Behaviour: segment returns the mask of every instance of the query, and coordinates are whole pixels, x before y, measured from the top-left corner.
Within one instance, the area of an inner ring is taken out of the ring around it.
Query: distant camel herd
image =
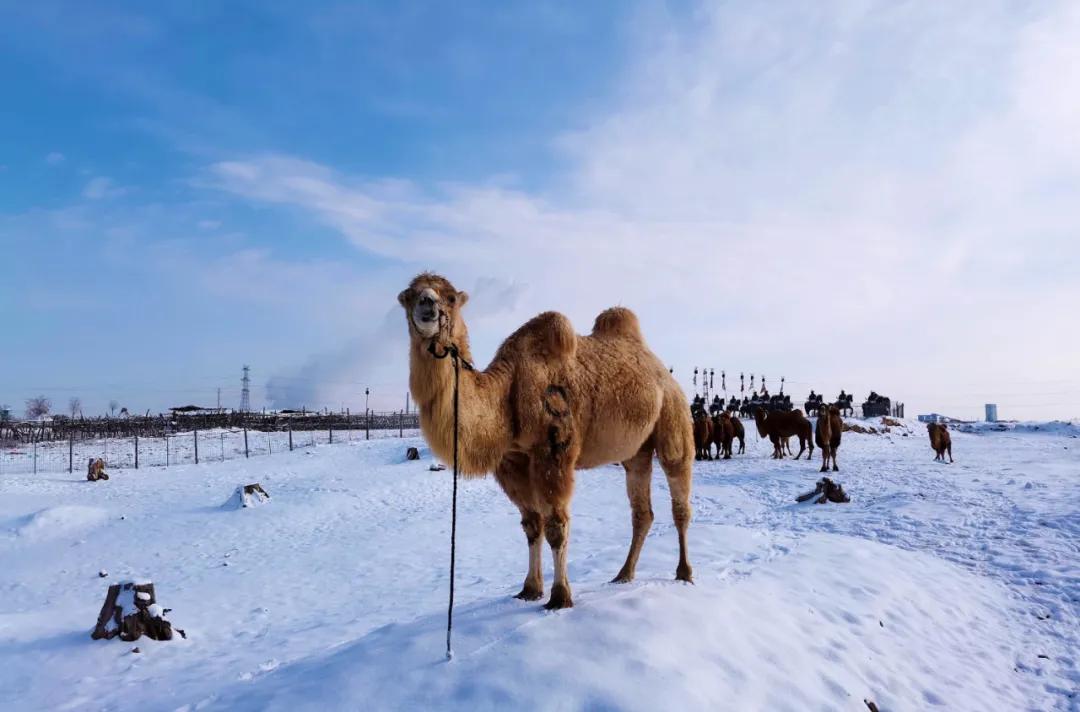
[[[800,447],[794,457],[799,460],[805,451],[809,461],[812,457],[815,443],[821,451],[822,461],[821,472],[838,471],[837,452],[840,447],[844,425],[840,406],[821,404],[815,427],[799,408],[792,411],[771,411],[759,406],[753,414],[759,437],[769,439],[773,445],[772,459],[782,459],[786,454],[792,454],[789,439],[797,436]],[[710,416],[700,407],[692,412],[696,460],[731,459],[733,438],[739,438],[739,454],[745,453],[745,431],[740,420],[727,411]],[[946,425],[942,423],[931,423],[927,426],[931,446],[936,455],[935,460],[944,462],[946,454],[952,463],[951,437]],[[715,459],[712,453],[713,445],[716,449]]]

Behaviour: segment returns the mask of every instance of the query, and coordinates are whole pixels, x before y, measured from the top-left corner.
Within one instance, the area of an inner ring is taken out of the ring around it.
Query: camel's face
[[[453,326],[458,316],[458,312],[468,298],[466,293],[457,291],[447,280],[436,275],[424,274],[414,279],[408,288],[399,294],[398,300],[405,310],[412,331],[422,338],[428,339],[436,337],[442,329],[453,334]]]

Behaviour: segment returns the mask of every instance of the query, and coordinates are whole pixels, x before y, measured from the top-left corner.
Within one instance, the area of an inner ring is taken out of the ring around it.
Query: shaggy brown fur
[[[785,439],[794,436],[799,438],[800,449],[794,459],[799,460],[804,451],[809,448],[808,459],[811,458],[814,446],[812,428],[810,421],[806,419],[801,410],[768,412],[763,408],[758,408],[755,414],[755,420],[759,434],[763,438],[768,437],[774,445],[773,459],[782,459],[784,455],[783,448]]]
[[[627,309],[611,308],[598,316],[590,336],[578,336],[565,316],[550,311],[533,318],[505,340],[486,370],[460,372],[460,471],[470,477],[491,472],[520,512],[529,550],[529,568],[519,599],[536,600],[543,596],[541,533],[553,553],[555,577],[548,609],[573,606],[567,571],[570,507],[575,471],[613,462],[623,463],[632,513],[633,534],[627,558],[615,581],[632,581],[642,545],[653,521],[650,486],[654,453],[667,476],[679,543],[678,580],[693,580],[687,552],[687,529],[691,514],[689,499],[695,440],[687,400],[669,371],[645,345],[636,316]],[[440,353],[454,344],[465,359],[471,360],[467,331],[461,312],[468,298],[443,277],[421,273],[398,297],[406,311],[410,340],[410,389],[419,407],[421,429],[435,456],[451,463],[454,443],[452,358],[434,358],[429,347]]]
[[[945,455],[947,452],[949,459],[949,463],[953,462],[953,458],[951,452],[951,436],[946,425],[942,423],[929,423],[927,427],[931,445],[936,454],[935,461],[945,461]]]
[[[712,460],[711,448],[714,438],[714,421],[703,411],[698,411],[693,417],[693,433],[695,449],[695,460]]]
[[[840,416],[839,409],[835,406],[822,406],[819,411],[815,431],[815,440],[822,453],[822,463],[821,472],[828,472],[830,458],[833,472],[839,470],[836,459],[837,451],[840,445],[843,429],[843,422]]]

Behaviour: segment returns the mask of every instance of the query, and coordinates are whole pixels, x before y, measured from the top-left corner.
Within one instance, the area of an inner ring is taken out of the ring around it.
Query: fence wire
[[[100,458],[105,462],[106,471],[199,464],[273,455],[328,445],[338,445],[369,439],[418,436],[419,430],[402,427],[390,429],[343,429],[280,431],[263,431],[236,429],[218,429],[183,432],[160,437],[125,437],[8,444],[0,448],[0,475],[67,472],[85,475],[90,461]]]

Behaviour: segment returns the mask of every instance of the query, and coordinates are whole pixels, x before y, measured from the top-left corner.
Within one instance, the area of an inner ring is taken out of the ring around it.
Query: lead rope
[[[457,348],[452,346],[449,351],[452,360],[454,372],[453,414],[454,420],[453,475],[452,513],[451,530],[450,572],[446,651],[447,661],[453,660],[453,653],[451,643],[454,593],[456,551],[456,519],[459,464],[458,458],[459,438],[459,380],[460,366]]]
[[[462,366],[470,370],[474,369],[471,363],[461,357],[458,348],[452,344],[448,345],[441,354],[437,352],[434,340],[429,345],[428,351],[434,358],[441,359],[450,356],[452,361],[454,372],[453,416],[454,424],[453,465],[453,484],[452,507],[449,598],[447,624],[447,641],[446,656],[448,661],[454,659],[451,644],[455,574],[456,548],[456,523],[457,495],[459,472],[459,390],[460,370]]]

